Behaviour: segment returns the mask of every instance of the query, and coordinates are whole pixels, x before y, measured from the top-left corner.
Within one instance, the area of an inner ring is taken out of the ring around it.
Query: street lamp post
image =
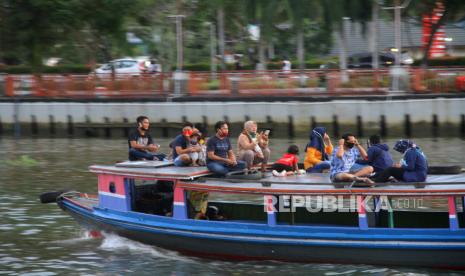
[[[395,63],[396,67],[401,65],[401,60],[400,58],[402,45],[401,44],[401,8],[398,4],[399,0],[396,0],[396,5],[394,10],[395,22],[395,46],[396,50],[395,55]]]
[[[402,49],[401,40],[401,10],[407,7],[412,0],[405,0],[400,6],[400,0],[395,0],[394,6],[390,7],[383,7],[383,9],[390,10],[394,9],[394,25],[395,47],[395,66],[391,69],[392,81],[392,92],[401,92],[399,83],[401,76],[405,75],[404,69],[401,66],[401,53]],[[379,5],[383,5],[383,3],[378,2]]]
[[[176,27],[177,57],[177,65],[176,70],[178,71],[182,71],[183,63],[183,48],[182,27],[182,19],[186,16],[182,15],[171,15],[167,17],[169,18],[173,18],[175,19]]]
[[[448,37],[444,38],[447,48],[447,52],[449,56],[453,56],[453,50],[452,46],[453,38],[451,37]]]
[[[210,38],[210,65],[211,77],[212,79],[216,79],[217,64],[216,63],[216,49],[215,30],[215,25],[211,22],[207,22],[204,24],[209,26]]]
[[[379,69],[379,62],[378,43],[378,36],[379,22],[378,24],[379,18],[379,5],[377,1],[374,1],[372,8],[372,15],[371,34],[372,60],[372,68],[376,70]]]
[[[340,61],[341,81],[345,83],[349,81],[349,78],[347,72],[347,43],[348,33],[347,33],[350,26],[350,17],[343,17],[342,20],[342,29],[340,33],[340,49],[341,47],[339,54]]]
[[[186,74],[182,72],[183,68],[183,50],[182,27],[182,19],[186,16],[182,15],[172,15],[167,18],[175,18],[176,25],[176,29],[177,61],[176,71],[173,75],[174,85],[174,94],[178,95],[182,94],[183,90],[183,84],[187,78]]]

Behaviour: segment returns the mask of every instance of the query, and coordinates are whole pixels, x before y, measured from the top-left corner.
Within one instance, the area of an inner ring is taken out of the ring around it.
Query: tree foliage
[[[429,52],[431,48],[434,36],[440,27],[447,23],[452,23],[462,19],[465,13],[465,4],[463,0],[442,0],[441,2],[443,6],[444,11],[437,21],[431,26],[431,30],[429,39],[426,46],[423,51],[423,58],[422,65],[426,66],[428,62]],[[439,3],[439,1],[435,0],[415,0],[408,6],[407,13],[416,17],[420,23],[424,16],[432,17],[435,9]]]
[[[44,59],[51,57],[60,57],[63,63],[74,64],[98,63],[125,56],[147,55],[158,58],[166,70],[176,62],[176,32],[174,20],[170,19],[167,15],[182,14],[186,16],[183,21],[184,59],[186,63],[208,64],[210,57],[210,26],[214,26],[216,30],[214,40],[218,41],[218,34],[225,33],[224,51],[232,53],[241,53],[252,63],[260,59],[262,63],[272,58],[272,54],[267,55],[265,50],[276,49],[278,59],[288,57],[295,60],[298,56],[302,67],[306,58],[327,52],[333,43],[331,33],[341,28],[342,17],[348,17],[363,24],[370,20],[372,0],[176,0],[1,0],[0,5],[0,63],[28,65],[40,71]],[[446,9],[440,23],[451,22],[464,15],[465,6],[462,0],[443,0]],[[413,0],[406,12],[420,19],[422,15],[433,10],[436,0]],[[261,27],[261,36],[259,41],[251,40],[247,27],[250,23]],[[143,45],[139,45],[128,43],[126,36],[129,31],[144,41]],[[224,12],[224,30],[218,30],[218,12],[221,8]],[[218,44],[217,54],[220,48]]]

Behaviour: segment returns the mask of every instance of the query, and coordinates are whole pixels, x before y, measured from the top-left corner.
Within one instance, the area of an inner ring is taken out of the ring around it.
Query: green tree
[[[422,22],[423,16],[432,17],[435,8],[440,2],[443,5],[444,11],[439,18],[431,27],[431,34],[428,40],[427,45],[423,50],[423,54],[422,65],[427,67],[429,54],[434,37],[439,28],[447,23],[450,23],[460,19],[465,15],[465,5],[463,0],[445,0],[441,1],[435,0],[415,0],[408,6],[407,13],[411,15],[416,16],[419,22]]]
[[[258,51],[259,63],[266,69],[267,60],[265,52],[268,45],[272,43],[273,37],[275,34],[275,25],[280,18],[278,15],[285,3],[284,1],[276,0],[249,0],[251,1],[244,0],[244,5],[246,8],[246,15],[248,23],[251,23],[259,26],[260,34],[258,44]]]
[[[79,10],[77,11],[82,25],[81,30],[87,29],[93,37],[93,42],[101,52],[105,60],[111,60],[116,54],[120,54],[123,52],[127,52],[128,46],[126,39],[126,23],[131,14],[139,7],[139,1],[121,0],[81,0]]]
[[[321,4],[324,10],[324,22],[325,28],[330,35],[333,31],[337,31],[340,35],[339,39],[341,44],[340,55],[340,63],[341,69],[345,70],[347,65],[346,48],[346,40],[343,25],[344,20],[350,20],[356,22],[361,22],[364,33],[366,30],[366,24],[371,18],[372,0],[340,0],[335,4],[336,1],[332,0],[322,0]],[[346,81],[346,75],[342,73],[341,77]]]
[[[288,0],[288,4],[290,17],[293,25],[293,29],[296,34],[296,42],[298,65],[299,69],[305,69],[305,50],[304,39],[306,22],[310,20],[316,20],[319,15],[319,6],[317,1],[311,0]]]
[[[1,7],[2,11],[2,22],[1,26],[2,40],[1,46],[2,59],[7,63],[20,63],[23,59],[39,72],[42,65],[42,59],[48,51],[68,33],[68,31],[73,29],[77,22],[73,16],[73,11],[78,5],[80,1],[40,0],[4,0]]]

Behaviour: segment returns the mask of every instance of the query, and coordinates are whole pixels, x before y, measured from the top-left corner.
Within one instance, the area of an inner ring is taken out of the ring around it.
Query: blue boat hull
[[[302,233],[302,231],[290,231],[288,236],[275,232],[273,227],[255,224],[239,226],[226,222],[218,222],[183,220],[128,212],[126,215],[111,211],[96,208],[87,209],[63,198],[59,203],[60,207],[70,213],[80,224],[91,230],[98,230],[115,233],[126,238],[180,252],[185,254],[218,259],[247,260],[273,260],[295,262],[341,263],[407,266],[421,266],[454,269],[465,269],[465,234],[463,230],[448,232],[448,229],[432,230],[425,230],[426,234],[416,228],[412,233],[406,230],[395,231],[391,234],[383,235],[384,229],[367,230],[353,229],[344,230],[339,227],[317,229],[311,233]],[[218,226],[229,229],[228,233],[222,230]],[[394,229],[385,229],[386,232]],[[279,226],[275,229],[283,228]]]

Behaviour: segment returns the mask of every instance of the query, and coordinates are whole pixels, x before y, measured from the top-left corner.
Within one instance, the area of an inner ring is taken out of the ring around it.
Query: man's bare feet
[[[371,186],[374,186],[375,182],[369,178],[365,177],[354,177],[353,180],[354,182],[363,183],[367,184]]]

